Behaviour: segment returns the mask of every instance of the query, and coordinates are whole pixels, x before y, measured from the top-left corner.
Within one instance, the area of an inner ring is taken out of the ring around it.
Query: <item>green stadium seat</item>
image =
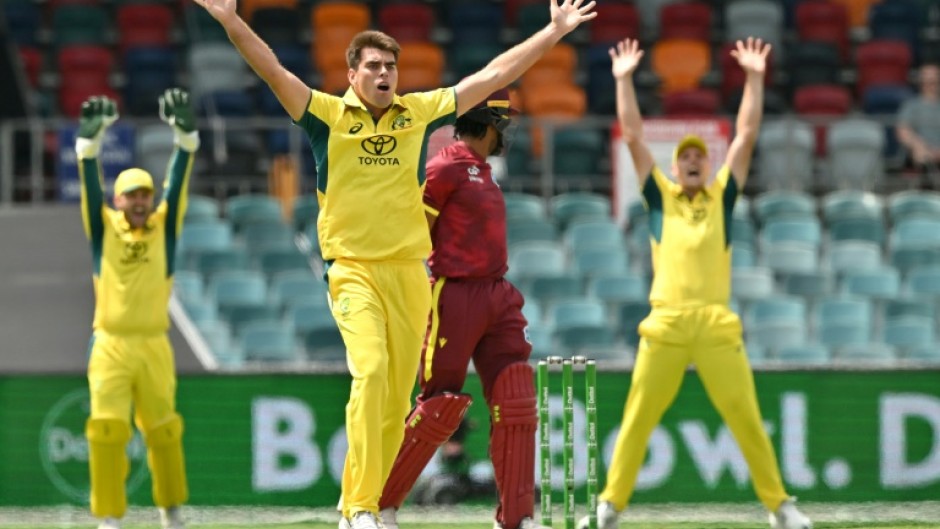
[[[569,249],[575,253],[586,247],[601,245],[614,246],[624,246],[624,233],[611,219],[595,220],[576,221],[569,224],[562,238]]]
[[[927,299],[940,298],[940,263],[936,263],[932,265],[915,267],[910,270],[907,277],[907,291],[914,297]]]
[[[268,297],[267,286],[264,277],[260,272],[251,270],[228,270],[219,272],[210,279],[208,293],[220,307],[240,305],[261,305],[267,302]]]
[[[882,265],[881,247],[877,243],[866,241],[849,240],[832,242],[829,247],[828,257],[829,267],[834,273],[842,273],[850,271],[879,269]]]
[[[546,220],[547,216],[544,200],[540,197],[528,193],[504,192],[504,198],[506,209],[507,222],[510,224],[523,220]]]
[[[564,128],[555,130],[553,140],[554,171],[558,179],[567,180],[576,177],[587,179],[600,174],[600,162],[605,156],[605,145],[603,136],[600,130],[594,129],[583,129]]]
[[[764,267],[732,267],[731,288],[732,294],[735,298],[745,302],[770,297],[774,291],[774,277],[771,269]]]
[[[566,257],[564,251],[558,243],[532,241],[513,245],[509,249],[509,273],[510,279],[530,280],[537,277],[558,277],[566,274]]]
[[[507,221],[507,243],[511,247],[521,243],[530,242],[548,242],[553,243],[559,239],[554,223],[546,219],[517,218]]]
[[[746,340],[748,344],[756,344],[770,351],[775,351],[787,347],[803,345],[806,341],[807,332],[806,325],[806,304],[801,298],[779,295],[755,300],[748,305],[745,315],[745,324]]]
[[[273,274],[270,286],[270,293],[272,302],[285,307],[289,307],[299,303],[312,302],[325,302],[328,295],[328,285],[325,281],[317,277],[309,270],[289,270]]]
[[[79,44],[107,44],[107,40],[112,23],[106,10],[102,6],[83,4],[60,5],[52,12],[52,34],[55,46],[63,46]]]
[[[649,315],[651,308],[647,300],[640,301],[627,302],[622,304],[619,311],[619,322],[627,345],[635,349],[638,348],[640,337],[638,331],[638,325]]]
[[[253,254],[258,254],[266,248],[297,249],[294,243],[294,231],[284,223],[278,219],[271,219],[250,222],[244,225],[241,230],[241,234],[245,242],[247,250]]]
[[[780,282],[783,293],[804,298],[808,300],[812,300],[828,296],[833,292],[833,279],[830,273],[823,269],[817,269],[812,271],[787,274],[781,278]]]
[[[842,280],[842,289],[845,294],[879,300],[895,299],[900,293],[901,282],[899,272],[892,267],[883,267],[878,269],[847,271]]]
[[[331,328],[328,327],[313,329],[304,334],[304,341],[307,358],[311,360],[320,361],[344,361],[346,358],[346,348],[339,330],[335,325]]]
[[[618,274],[608,274],[595,276],[588,283],[587,292],[588,296],[602,301],[609,304],[619,305],[626,302],[645,302],[649,295],[649,285],[644,277],[638,274],[627,272]]]
[[[191,256],[188,261],[190,263],[188,267],[199,272],[205,277],[210,280],[214,275],[227,271],[245,271],[251,269],[250,257],[242,246],[233,246],[231,247],[218,250],[205,251]]]
[[[855,217],[857,218],[841,218],[831,221],[829,228],[830,239],[834,241],[853,240],[870,241],[880,245],[886,240],[886,231],[883,220],[878,218]]]
[[[300,360],[298,346],[294,338],[293,328],[289,325],[282,322],[255,322],[246,324],[241,333],[241,342],[244,348],[246,360],[251,361],[276,362],[290,362]]]
[[[194,254],[208,251],[223,250],[233,247],[233,235],[231,226],[227,222],[216,219],[190,222],[184,222],[177,250],[182,254]]]
[[[758,221],[763,225],[772,219],[789,217],[812,218],[816,215],[816,206],[813,197],[805,193],[794,191],[773,191],[760,194],[753,203],[753,208]]]
[[[187,199],[187,206],[184,218],[184,226],[188,223],[196,222],[215,221],[219,220],[219,213],[220,209],[218,201],[210,197],[199,195],[189,195]]]
[[[762,252],[763,266],[767,266],[777,273],[783,274],[812,272],[819,266],[818,259],[818,250],[816,246],[802,242],[791,242],[779,242],[763,247]]]
[[[628,256],[626,248],[622,243],[612,245],[598,244],[583,247],[573,254],[574,268],[575,272],[587,278],[602,275],[620,274],[628,272]]]
[[[892,194],[888,197],[888,210],[891,220],[896,223],[911,217],[926,217],[936,219],[940,218],[940,193],[933,191],[927,191],[920,190],[916,191],[903,191]]]
[[[532,279],[527,288],[527,299],[531,299],[540,303],[545,306],[552,302],[565,299],[580,297],[583,295],[583,283],[580,277],[572,275],[564,275],[555,277],[537,277]]]
[[[258,256],[258,262],[262,271],[269,277],[282,272],[293,270],[312,270],[308,257],[303,254],[296,248],[289,248],[287,249],[276,249],[261,252]]]
[[[532,347],[531,357],[535,359],[544,359],[550,356],[559,354],[558,347],[555,343],[553,331],[550,326],[542,324],[530,324],[527,329],[528,337]]]
[[[840,297],[820,300],[817,304],[813,316],[818,342],[828,347],[837,349],[852,345],[868,344],[871,339],[872,318],[871,307],[868,301],[860,298]]]
[[[850,219],[873,219],[882,220],[884,215],[884,200],[879,196],[873,193],[856,190],[840,190],[826,194],[822,199],[822,215],[824,220],[829,223]]]
[[[930,345],[934,340],[934,334],[933,321],[929,318],[918,316],[907,316],[903,317],[887,319],[884,324],[883,335],[883,342],[903,352],[912,348]]]
[[[819,246],[821,242],[821,229],[818,220],[814,217],[801,218],[769,219],[760,232],[761,241],[765,245],[774,245],[781,242],[796,242]]]
[[[236,232],[249,223],[263,221],[282,221],[281,205],[273,197],[266,195],[240,195],[228,199],[225,209],[225,215],[232,224]]]
[[[602,195],[590,193],[573,192],[557,195],[551,199],[552,216],[559,229],[564,230],[574,219],[585,220],[607,220],[611,218],[611,204],[609,198]]]

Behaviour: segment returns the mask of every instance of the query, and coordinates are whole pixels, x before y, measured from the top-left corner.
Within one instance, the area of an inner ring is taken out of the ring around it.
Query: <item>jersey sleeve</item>
[[[330,124],[334,123],[339,117],[342,106],[338,97],[315,90],[311,90],[311,96],[304,114],[296,122],[306,133],[312,144],[327,142],[330,130]]]
[[[183,219],[187,207],[189,183],[195,154],[176,147],[168,165],[163,198],[155,213],[164,217],[165,221],[165,238],[168,276],[172,276],[174,272],[175,254],[178,238],[183,226]]]
[[[456,120],[456,90],[452,87],[425,92],[420,92],[408,94],[402,97],[408,108],[412,109],[420,120],[427,123],[427,135],[444,125],[453,124]]]
[[[95,266],[95,275],[98,275],[104,234],[104,200],[101,181],[101,172],[98,158],[79,158],[78,165],[81,188],[81,193],[80,197],[82,217],[84,230],[90,242]]]

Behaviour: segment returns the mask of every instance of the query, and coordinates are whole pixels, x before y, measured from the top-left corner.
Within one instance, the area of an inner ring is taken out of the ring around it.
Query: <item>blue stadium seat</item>
[[[592,128],[578,128],[572,127],[555,129],[553,138],[554,170],[556,177],[559,181],[582,179],[586,179],[597,176],[600,171],[600,163],[603,159],[607,148],[600,130]],[[545,11],[542,5],[541,11]]]
[[[202,273],[209,281],[213,275],[219,272],[231,270],[249,270],[251,265],[247,251],[242,246],[234,245],[229,247],[215,250],[207,250],[189,256],[187,260],[188,267]]]
[[[279,273],[294,270],[312,270],[307,256],[301,253],[295,246],[291,248],[277,248],[260,252],[257,257],[260,270],[270,278]]]
[[[906,316],[906,317],[887,319],[884,324],[883,337],[883,342],[903,352],[916,347],[925,346],[934,343],[934,328],[932,319],[916,316]]]
[[[600,275],[619,274],[628,272],[628,258],[626,248],[621,242],[613,245],[599,244],[581,247],[577,252],[573,254],[574,268],[575,272],[585,277],[591,277]]]
[[[908,361],[933,365],[940,365],[940,344],[936,343],[927,344],[912,347],[903,353],[903,358]]]
[[[818,344],[802,344],[804,345],[789,346],[778,349],[776,353],[776,358],[784,363],[791,364],[827,365],[831,359],[831,353],[825,346]]]
[[[883,220],[884,214],[884,201],[881,196],[868,192],[857,190],[838,190],[826,194],[822,199],[822,217],[827,223],[858,218]]]
[[[829,246],[828,261],[830,270],[837,273],[841,273],[856,270],[870,270],[880,268],[882,264],[882,253],[881,248],[877,243],[866,241],[849,240],[832,242]]]
[[[618,225],[612,220],[595,220],[577,221],[569,224],[563,236],[563,240],[573,253],[577,253],[584,248],[597,245],[618,246],[625,246],[623,233]]]
[[[781,278],[781,288],[784,293],[794,296],[798,296],[808,300],[812,300],[827,296],[831,294],[833,290],[833,278],[825,269],[818,269],[808,272],[794,273],[788,274]]]
[[[907,279],[907,290],[912,297],[929,299],[930,298],[940,298],[940,263],[935,263],[932,265],[914,267],[908,272]]]
[[[886,301],[884,307],[884,317],[886,320],[891,319],[909,317],[920,317],[932,320],[935,316],[934,304],[932,300],[921,297],[903,297],[901,298]]]
[[[756,217],[762,225],[773,219],[791,217],[805,218],[816,216],[816,206],[814,198],[806,193],[794,191],[773,191],[763,193],[757,196],[752,205]]]
[[[921,49],[920,40],[920,31],[926,20],[924,14],[914,2],[902,0],[892,0],[892,1],[876,3],[869,8],[869,29],[871,33],[871,39],[885,39],[900,40],[906,42],[916,58]]]
[[[870,304],[866,300],[858,298],[841,297],[819,300],[814,313],[814,325],[819,343],[832,348],[839,348],[850,345],[863,345],[869,343],[871,337],[872,317]]]
[[[558,347],[554,341],[554,332],[552,328],[544,324],[530,324],[527,328],[528,337],[532,347],[531,357],[537,359],[543,359],[558,354]]]
[[[781,348],[805,344],[807,334],[806,325],[806,304],[801,298],[782,296],[775,296],[762,299],[755,300],[749,304],[745,316],[745,330],[747,343],[757,345],[771,351],[775,351]]]
[[[896,298],[900,292],[900,276],[897,270],[892,267],[883,267],[878,269],[849,271],[843,276],[843,293],[851,295],[879,300],[883,300]]]
[[[37,37],[38,32],[42,25],[42,16],[39,5],[32,0],[8,0],[4,2],[3,13],[6,18],[8,29],[13,42],[20,46],[34,46],[38,44]]]
[[[556,277],[564,275],[566,271],[566,259],[564,251],[558,243],[539,241],[532,241],[516,244],[509,249],[509,275],[511,279],[527,280],[537,277]]]
[[[270,46],[294,44],[298,42],[301,29],[301,17],[299,17],[296,9],[281,7],[260,7],[252,13],[250,24],[254,31]]]
[[[547,216],[544,200],[540,197],[528,193],[504,192],[504,198],[506,209],[507,222],[511,223],[518,220],[545,220]]]
[[[304,300],[297,300],[297,302],[288,306],[286,310],[286,319],[292,324],[298,335],[304,336],[309,332],[315,330],[332,329],[336,329],[337,325],[327,301],[325,297],[314,297]]]
[[[297,197],[294,201],[292,208],[292,215],[293,229],[298,232],[303,232],[308,225],[316,226],[319,210],[319,206],[317,198],[314,194],[305,194]]]
[[[921,245],[934,248],[940,248],[940,218],[914,217],[901,220],[895,223],[890,233],[892,243],[902,246],[907,245]]]
[[[528,284],[526,288],[527,298],[537,302],[545,306],[554,301],[578,297],[582,296],[584,288],[582,279],[574,275],[563,275],[555,277],[535,277]]]
[[[201,300],[205,298],[206,294],[203,278],[198,272],[187,270],[179,270],[174,273],[173,284],[173,290],[184,304],[190,300]]]
[[[774,272],[784,274],[813,272],[819,265],[818,249],[815,245],[799,242],[779,242],[762,249],[762,265],[771,268]]]
[[[184,222],[178,245],[177,251],[183,254],[197,253],[214,250],[223,250],[229,248],[233,245],[233,239],[232,228],[228,223],[220,220],[206,220],[202,221]]]
[[[645,278],[638,274],[632,273],[609,275],[600,275],[593,278],[588,282],[587,295],[606,303],[617,304],[632,301],[645,301],[649,294],[649,286]]]
[[[940,193],[933,191],[926,191],[918,190],[916,191],[903,191],[894,193],[889,195],[887,203],[888,210],[891,221],[896,223],[911,217],[924,217],[936,219],[940,219]]]
[[[173,49],[169,47],[135,47],[127,51],[124,55],[124,71],[126,82],[124,89],[124,107],[128,113],[132,115],[149,117],[157,114],[159,97],[169,88],[177,86],[176,63]]]
[[[831,241],[845,241],[849,240],[864,241],[869,241],[880,245],[886,240],[886,229],[882,219],[857,217],[855,218],[847,218],[834,221],[829,225],[829,233]]]
[[[245,325],[240,334],[241,340],[245,353],[245,359],[249,361],[278,362],[291,362],[299,360],[298,345],[295,340],[293,329],[290,325],[283,322],[253,322]]]
[[[589,113],[600,115],[614,115],[616,111],[616,83],[611,73],[611,61],[609,53],[610,43],[593,44],[588,50],[586,58],[587,80],[586,88]]]
[[[814,217],[797,218],[771,219],[765,224],[760,233],[763,245],[768,246],[783,242],[795,242],[807,244],[818,247],[821,243],[821,229],[818,220]]]
[[[827,130],[827,146],[830,176],[839,188],[871,190],[883,177],[885,162],[884,158],[885,134],[883,125],[874,120],[862,118],[844,118],[833,123]]]
[[[743,301],[750,301],[769,297],[773,294],[774,288],[774,279],[772,270],[764,267],[734,267],[732,271],[731,281],[732,293],[734,297]]]
[[[259,271],[239,270],[227,270],[219,272],[210,279],[208,291],[211,297],[215,299],[220,308],[231,306],[260,305],[267,303],[268,298],[267,285],[264,277]]]
[[[229,198],[225,208],[225,214],[237,232],[247,223],[257,221],[282,221],[281,205],[272,197],[267,195],[240,195]]]
[[[732,253],[732,268],[747,268],[756,266],[757,263],[757,259],[755,251],[752,245],[738,243],[733,246]]]
[[[547,219],[527,219],[518,217],[514,220],[507,221],[507,243],[512,246],[522,243],[535,241],[548,242],[556,242],[559,238],[554,223]]]
[[[281,250],[296,249],[293,230],[280,220],[258,220],[244,225],[240,234],[249,252],[256,256],[264,251],[277,249]]]
[[[317,277],[309,270],[289,270],[274,274],[270,284],[270,293],[272,302],[287,307],[302,302],[326,300],[328,295],[327,282]]]
[[[563,230],[575,219],[584,220],[592,219],[597,220],[611,219],[611,206],[609,198],[599,194],[576,192],[559,194],[551,199],[552,216],[557,226]]]
[[[218,221],[220,208],[218,201],[210,197],[202,195],[191,195],[187,196],[187,205],[184,220],[184,226],[190,223],[197,223],[211,221]]]

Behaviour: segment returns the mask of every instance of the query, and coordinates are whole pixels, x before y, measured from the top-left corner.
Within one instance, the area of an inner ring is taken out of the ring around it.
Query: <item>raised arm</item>
[[[248,64],[271,89],[292,119],[297,120],[301,118],[309,102],[311,89],[291,72],[282,66],[271,49],[248,25],[236,12],[237,0],[193,0],[204,8],[222,25],[231,41]]]
[[[81,187],[81,208],[83,224],[86,235],[92,243],[94,251],[99,253],[104,229],[102,214],[104,202],[99,161],[99,155],[103,138],[107,130],[118,118],[117,106],[113,100],[102,96],[94,96],[83,102],[79,118],[79,127],[75,146]]]
[[[178,88],[167,89],[159,99],[159,117],[173,128],[175,148],[168,166],[163,201],[166,205],[167,212],[166,216],[167,236],[175,239],[180,232],[187,205],[189,183],[194,159],[200,143],[188,92]]]
[[[506,87],[517,79],[563,37],[583,22],[595,18],[597,12],[591,12],[596,2],[592,0],[583,6],[584,0],[562,0],[560,6],[557,0],[550,0],[551,22],[546,26],[521,43],[497,56],[483,68],[461,80],[456,86],[457,116],[462,115],[473,107],[494,91]]]
[[[735,136],[729,148],[725,162],[736,181],[739,189],[743,187],[747,179],[753,152],[762,119],[764,82],[767,58],[771,50],[771,45],[763,43],[761,39],[749,37],[746,42],[737,41],[735,49],[730,52],[745,72],[746,76],[742,98],[736,119]]]
[[[632,39],[625,39],[609,50],[612,63],[612,74],[616,81],[616,102],[617,114],[623,137],[631,154],[639,181],[640,189],[642,189],[654,165],[654,159],[648,147],[643,140],[643,125],[642,118],[637,100],[632,77],[643,55],[643,51],[639,49],[639,41]]]

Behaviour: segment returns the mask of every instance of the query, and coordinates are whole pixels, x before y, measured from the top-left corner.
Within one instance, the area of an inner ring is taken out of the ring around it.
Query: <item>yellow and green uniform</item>
[[[313,90],[306,112],[297,122],[308,135],[317,166],[317,192],[320,209],[317,225],[322,254],[326,262],[332,310],[347,348],[347,363],[353,379],[346,411],[346,428],[349,444],[343,476],[341,505],[345,517],[360,511],[377,512],[382,488],[400,448],[431,304],[430,288],[424,263],[432,248],[422,200],[428,139],[433,131],[456,120],[455,89],[443,89],[395,97],[388,111],[376,121],[351,88],[342,98]]]
[[[783,487],[773,448],[763,426],[752,375],[743,342],[740,318],[729,308],[731,275],[731,227],[732,213],[739,189],[727,166],[720,168],[713,182],[691,199],[655,165],[643,188],[643,197],[648,210],[654,277],[650,295],[651,313],[638,327],[641,338],[623,418],[601,500],[611,502],[617,510],[623,509],[632,495],[638,473],[643,462],[649,436],[677,394],[687,367],[694,363],[710,399],[732,432],[749,466],[755,491],[768,510],[775,511],[788,496]]]
[[[174,506],[185,502],[187,494],[181,451],[182,422],[175,409],[176,380],[173,353],[167,334],[169,326],[168,305],[171,292],[176,247],[186,206],[186,195],[194,154],[177,148],[170,162],[163,198],[142,229],[131,229],[122,212],[108,207],[104,202],[99,165],[96,158],[79,159],[82,220],[91,245],[96,303],[88,370],[91,410],[86,432],[89,439],[92,480],[92,512],[97,516],[121,517],[126,507],[122,469],[126,464],[123,448],[130,436],[129,422],[133,403],[136,424],[145,437],[154,485],[154,499],[158,506]]]

